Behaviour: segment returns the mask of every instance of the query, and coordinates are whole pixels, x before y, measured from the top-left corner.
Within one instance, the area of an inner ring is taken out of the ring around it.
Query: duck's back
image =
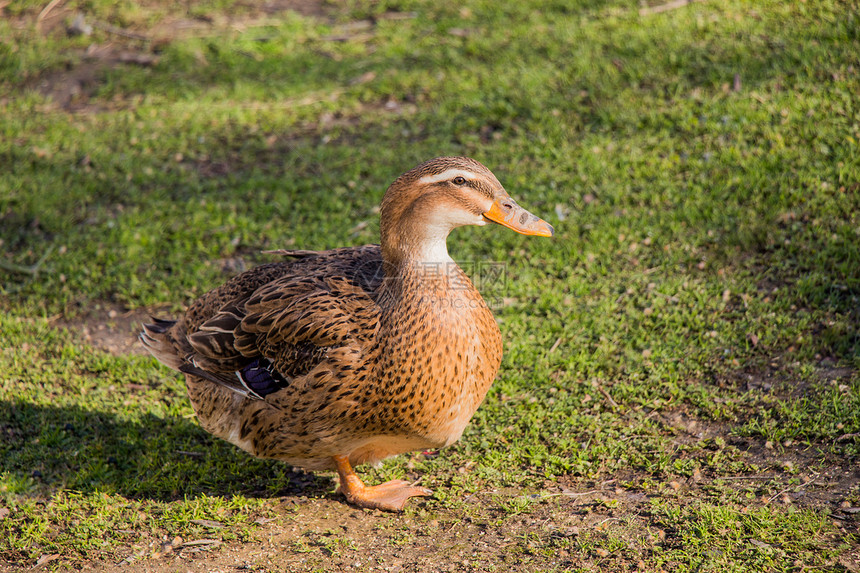
[[[312,469],[332,466],[329,458],[343,435],[361,435],[363,420],[355,413],[356,395],[367,382],[369,368],[378,354],[379,309],[373,297],[382,282],[382,260],[378,245],[321,251],[280,251],[291,260],[257,267],[235,277],[197,300],[179,321],[159,321],[146,327],[141,339],[161,362],[186,374],[189,396],[203,428],[257,456],[277,458]]]
[[[221,286],[207,293],[189,307],[184,317],[184,322],[189,333],[196,331],[223,308],[229,304],[237,305],[250,298],[261,288],[277,282],[278,286],[270,287],[268,291],[284,289],[284,296],[301,288],[301,283],[311,287],[314,281],[329,279],[342,280],[353,285],[371,297],[382,282],[382,264],[381,251],[377,244],[320,251],[292,250],[271,251],[267,254],[283,256],[289,260],[259,266],[234,277]]]

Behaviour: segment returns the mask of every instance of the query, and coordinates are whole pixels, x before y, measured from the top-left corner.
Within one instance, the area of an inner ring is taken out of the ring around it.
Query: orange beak
[[[550,237],[554,235],[554,228],[546,222],[519,206],[513,199],[506,195],[496,200],[488,211],[483,214],[485,218],[524,235]]]

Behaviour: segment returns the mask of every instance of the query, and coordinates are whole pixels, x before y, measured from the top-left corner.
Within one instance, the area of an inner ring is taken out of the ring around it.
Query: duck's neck
[[[447,232],[436,237],[431,236],[422,241],[416,241],[413,234],[408,243],[383,243],[383,259],[386,278],[380,302],[384,299],[386,304],[405,308],[409,313],[422,312],[433,310],[434,317],[440,313],[450,318],[463,312],[464,305],[451,303],[453,299],[472,298],[477,294],[468,278],[448,253],[445,240]]]
[[[382,248],[387,274],[390,278],[401,276],[407,272],[411,275],[424,276],[428,278],[439,277],[455,271],[456,265],[447,250],[447,238],[452,228],[447,225],[430,225],[424,224],[382,229]]]
[[[450,256],[447,249],[447,241],[448,231],[443,232],[445,233],[440,232],[425,239],[414,247],[408,258],[415,263],[419,265],[445,265],[454,264],[453,260]]]

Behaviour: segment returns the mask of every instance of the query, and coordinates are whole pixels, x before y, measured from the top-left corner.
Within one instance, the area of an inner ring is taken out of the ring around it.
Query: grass
[[[556,226],[555,240],[530,240],[496,228],[458,229],[448,241],[451,253],[482,285],[502,328],[506,355],[494,387],[460,442],[437,457],[402,456],[366,473],[369,480],[415,474],[438,494],[408,511],[409,532],[382,521],[394,547],[414,547],[413,528],[443,534],[432,522],[481,523],[510,535],[517,567],[533,570],[642,566],[657,571],[847,570],[858,558],[857,521],[832,519],[840,507],[860,506],[857,474],[825,487],[860,460],[860,107],[860,12],[852,1],[709,1],[657,14],[641,14],[636,2],[337,2],[320,8],[322,16],[263,12],[225,0],[182,9],[159,3],[66,2],[60,15],[35,29],[42,3],[10,3],[0,24],[0,206],[0,372],[0,505],[0,554],[9,564],[30,565],[49,554],[66,567],[88,560],[146,559],[168,538],[212,537],[229,544],[253,541],[297,512],[279,503],[303,495],[326,499],[334,481],[249,457],[199,429],[179,378],[146,357],[111,355],[56,327],[58,322],[100,317],[96,306],[172,314],[240,268],[270,260],[259,251],[290,246],[318,249],[377,241],[377,206],[388,182],[420,161],[442,154],[472,155],[490,167],[515,198]],[[320,568],[361,551],[361,543],[322,531],[291,539],[292,555],[311,553]],[[83,54],[92,44],[157,56],[151,67]],[[584,491],[610,480],[623,492],[574,508],[563,488]],[[560,524],[570,511],[588,525],[574,535],[548,533],[527,521],[535,514]],[[70,37],[50,24],[78,12],[99,25],[90,37]],[[204,32],[189,34],[171,26],[179,17],[198,22]],[[479,280],[487,262],[499,263],[502,275]],[[498,555],[471,568],[513,566]],[[110,26],[150,37],[143,41],[111,33]]]

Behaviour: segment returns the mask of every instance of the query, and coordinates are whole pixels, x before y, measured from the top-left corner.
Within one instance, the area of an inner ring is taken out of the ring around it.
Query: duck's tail
[[[153,324],[143,324],[143,329],[138,338],[151,354],[162,363],[171,368],[178,371],[185,362],[181,356],[181,352],[172,333],[172,331],[177,321],[159,319],[151,316]]]

